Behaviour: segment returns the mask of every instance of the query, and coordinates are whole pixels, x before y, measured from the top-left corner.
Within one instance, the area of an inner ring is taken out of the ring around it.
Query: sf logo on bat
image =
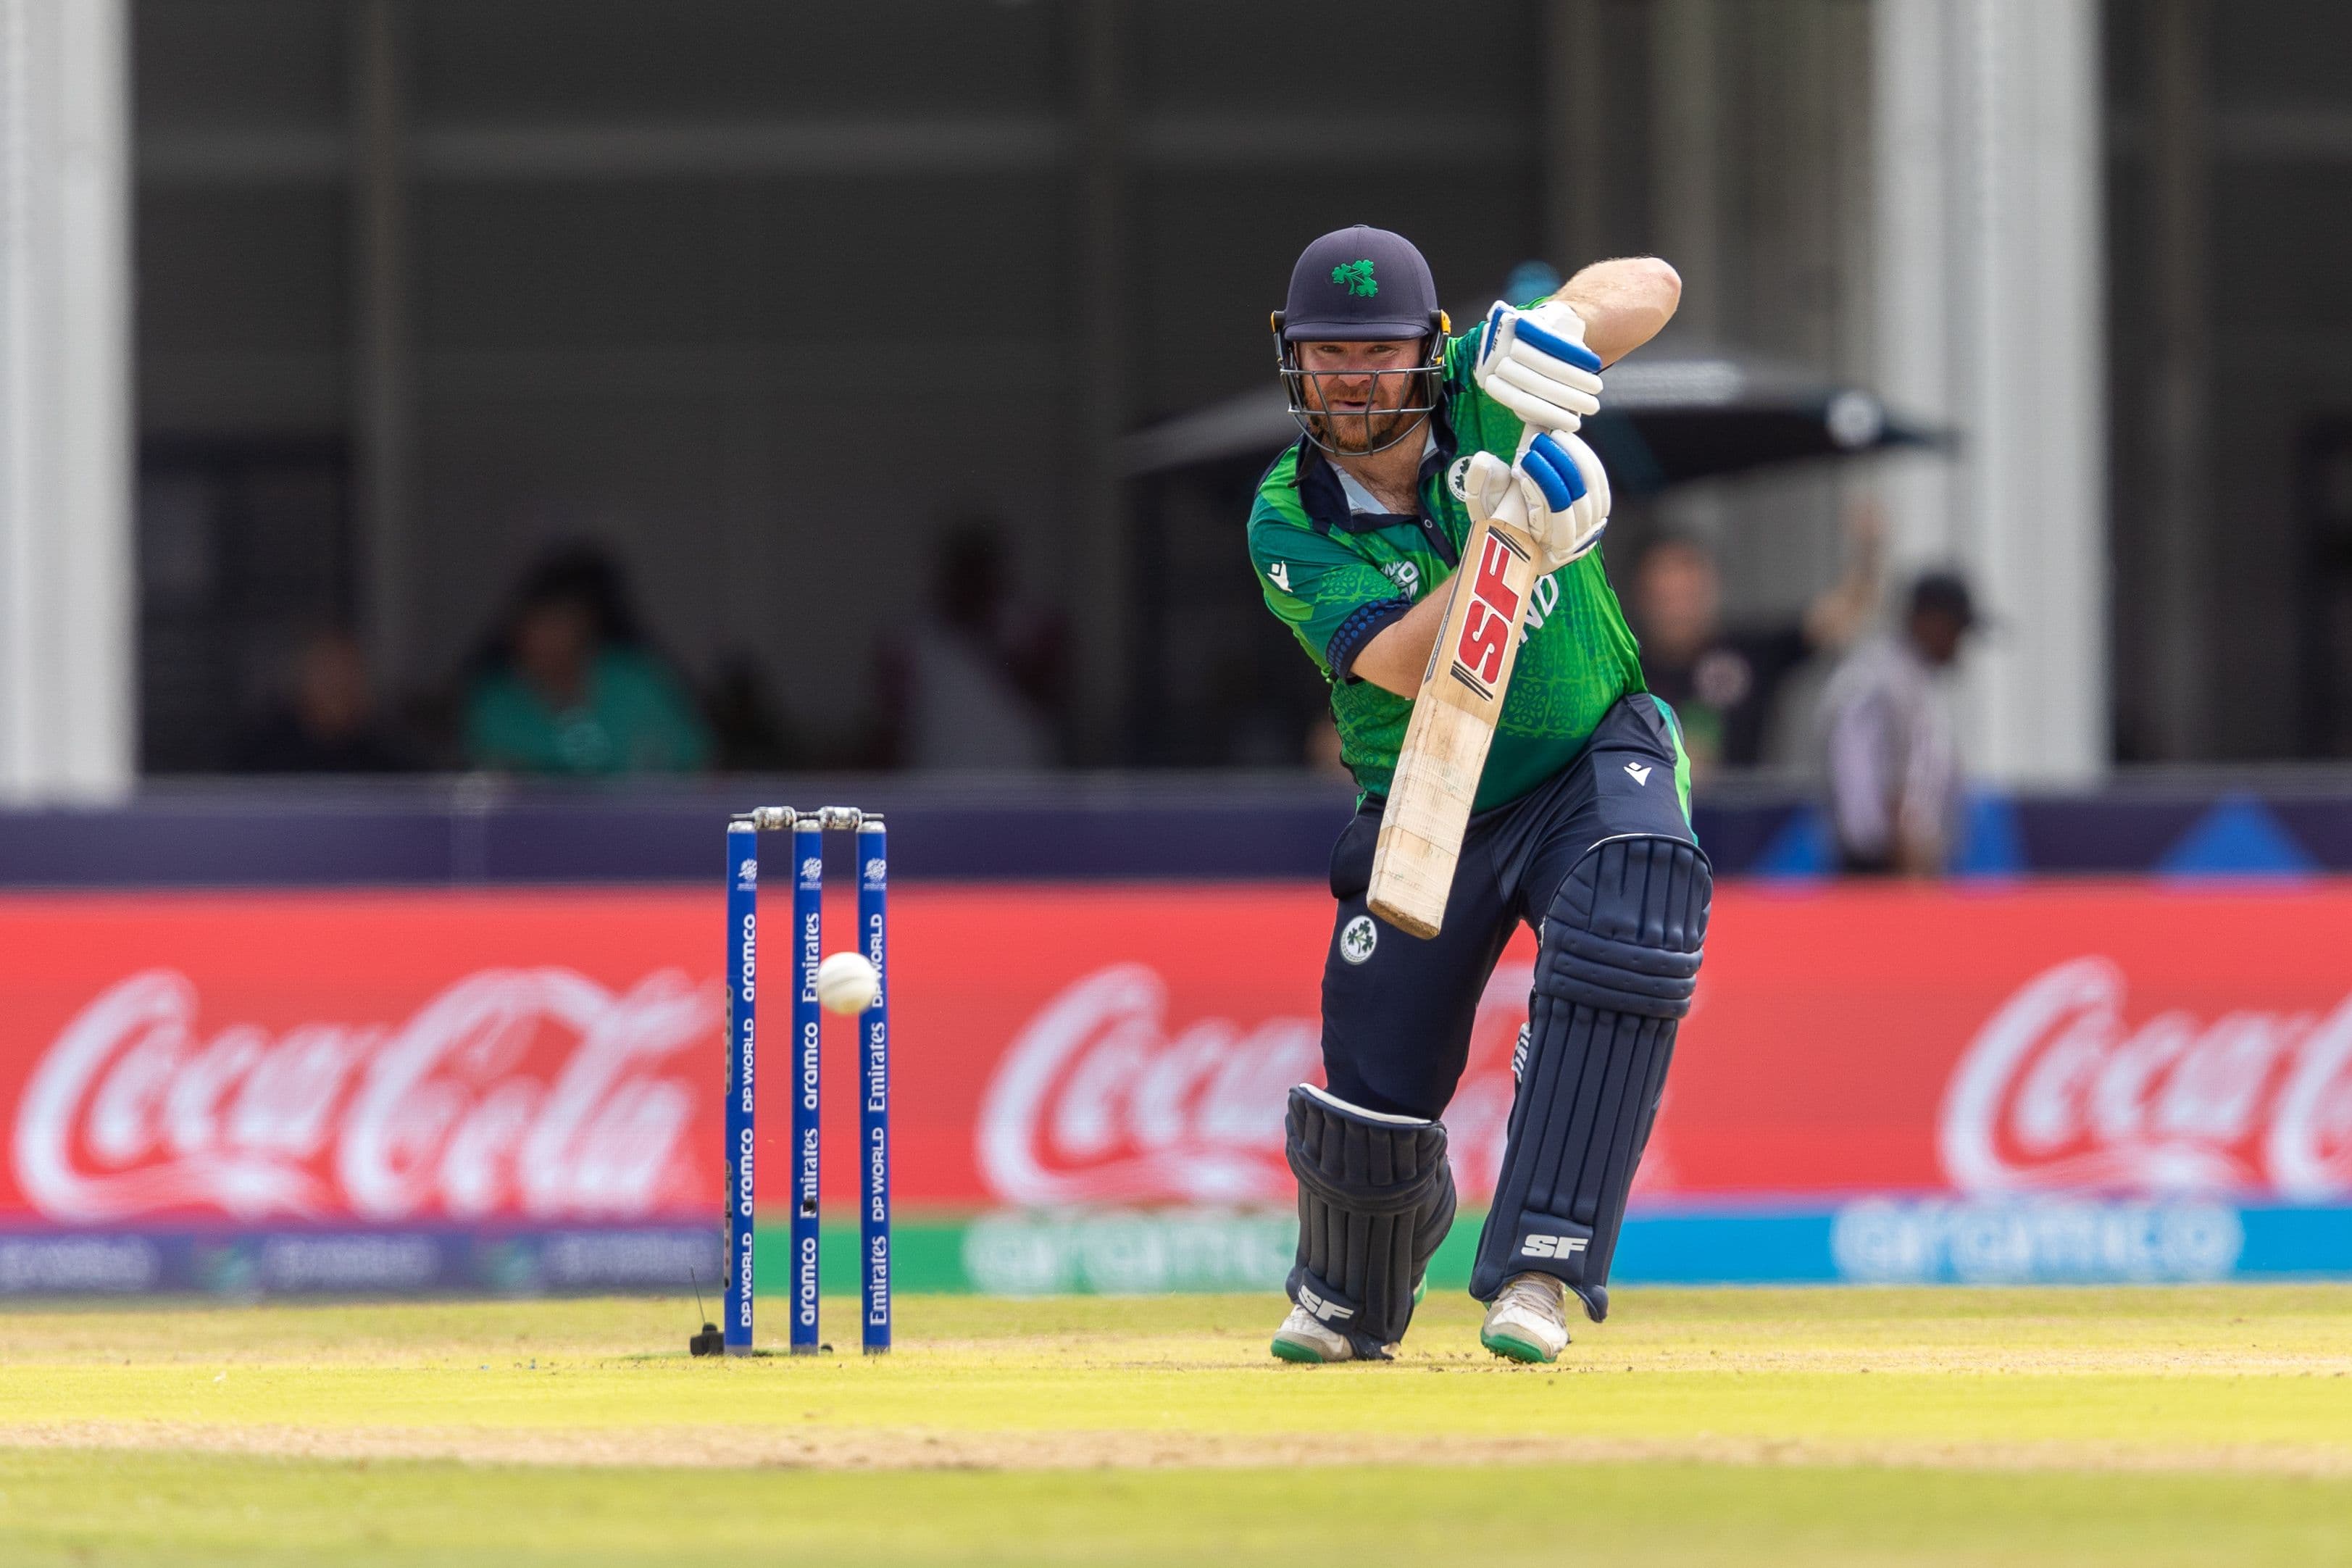
[[[1487,531],[1469,587],[1471,599],[1452,654],[1452,675],[1484,700],[1492,700],[1502,673],[1523,594],[1510,584],[1510,577],[1531,563],[1531,557],[1499,531]]]

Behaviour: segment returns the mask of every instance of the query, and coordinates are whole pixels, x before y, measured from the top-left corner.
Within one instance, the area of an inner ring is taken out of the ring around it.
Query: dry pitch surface
[[[1559,1368],[1511,1368],[1477,1352],[1470,1303],[1433,1299],[1398,1364],[1313,1369],[1279,1366],[1264,1351],[1278,1304],[1256,1298],[1028,1301],[902,1298],[898,1353],[689,1362],[686,1308],[641,1300],[22,1312],[0,1318],[0,1563],[669,1563],[722,1553],[740,1563],[1510,1563],[1520,1559],[1761,1563],[2352,1563],[2352,1287],[2116,1290],[1626,1290],[1611,1325],[1583,1331]]]

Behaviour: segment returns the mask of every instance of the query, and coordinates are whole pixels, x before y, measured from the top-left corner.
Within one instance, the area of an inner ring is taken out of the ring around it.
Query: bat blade
[[[1371,912],[1401,930],[1425,940],[1440,932],[1465,833],[1517,653],[1520,631],[1536,576],[1533,542],[1518,521],[1524,514],[1515,508],[1474,526],[1451,586],[1447,611],[1418,694],[1385,805],[1368,896]]]

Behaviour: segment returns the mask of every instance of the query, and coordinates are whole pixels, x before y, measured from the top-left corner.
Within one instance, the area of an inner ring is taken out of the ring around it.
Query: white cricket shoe
[[[1276,1331],[1270,1345],[1274,1357],[1290,1362],[1307,1364],[1338,1363],[1359,1359],[1351,1342],[1311,1315],[1304,1307],[1294,1306]],[[1397,1347],[1392,1343],[1385,1348],[1392,1356]]]
[[[1481,1344],[1496,1354],[1524,1363],[1553,1363],[1570,1340],[1566,1320],[1564,1283],[1550,1275],[1530,1272],[1515,1275],[1504,1286],[1489,1308],[1480,1334]]]

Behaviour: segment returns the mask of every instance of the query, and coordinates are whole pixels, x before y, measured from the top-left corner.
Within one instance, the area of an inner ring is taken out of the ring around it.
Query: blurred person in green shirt
[[[612,562],[598,552],[575,547],[548,558],[523,581],[466,698],[466,751],[471,766],[499,772],[583,776],[698,772],[709,766],[713,748],[708,728],[684,682],[644,644]]]

